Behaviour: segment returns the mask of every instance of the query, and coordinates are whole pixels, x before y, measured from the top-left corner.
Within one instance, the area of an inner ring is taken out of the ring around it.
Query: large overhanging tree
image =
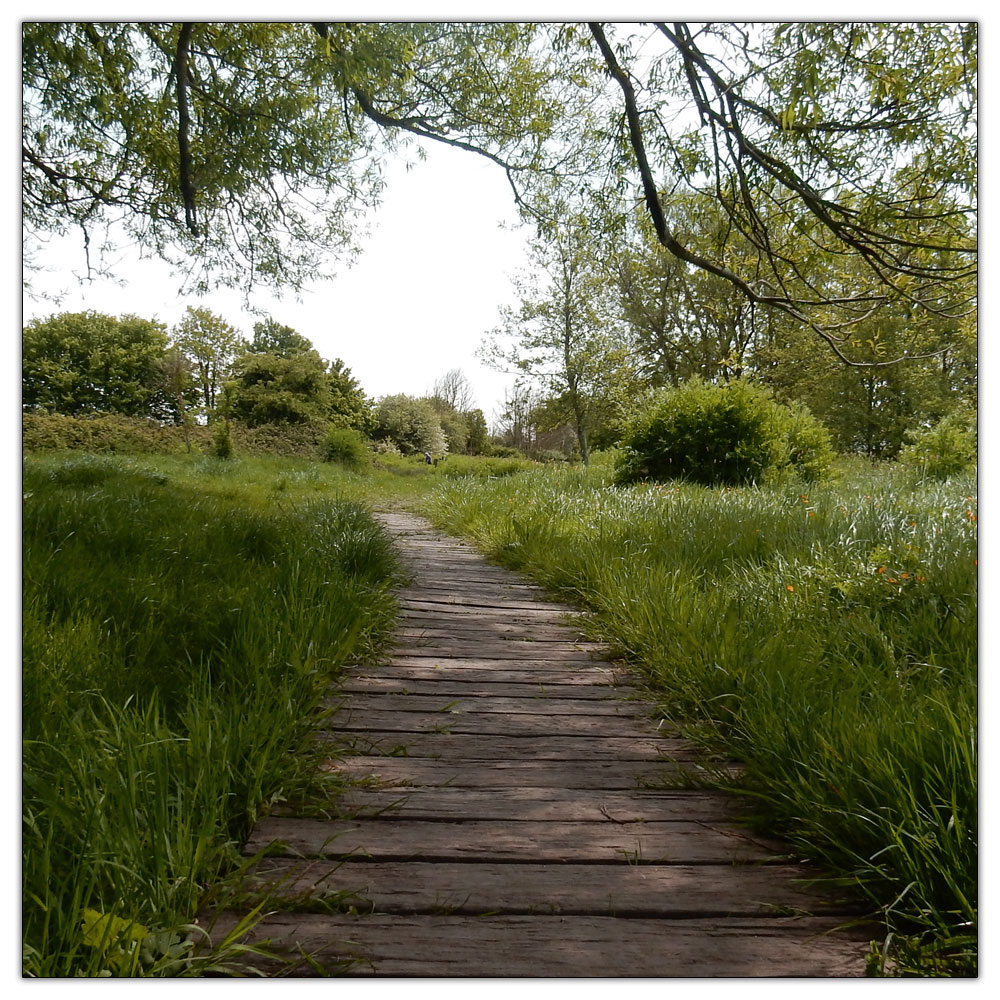
[[[560,177],[578,190],[610,187],[644,205],[658,242],[684,263],[728,280],[754,302],[780,309],[811,327],[843,355],[851,327],[896,300],[951,317],[973,309],[976,284],[976,24],[947,23],[637,24],[72,23],[24,24],[24,217],[29,232],[44,233],[79,226],[92,246],[101,225],[118,214],[142,247],[176,262],[204,286],[210,281],[297,288],[350,243],[352,213],[379,195],[381,154],[407,138],[446,143],[489,158],[505,170],[524,213],[532,216],[535,179]],[[708,256],[681,240],[671,223],[671,199],[681,189],[721,207],[733,234]]]

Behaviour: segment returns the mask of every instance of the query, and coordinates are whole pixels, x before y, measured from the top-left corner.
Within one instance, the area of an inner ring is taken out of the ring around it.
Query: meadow
[[[398,570],[391,548],[366,509],[330,490],[331,478],[316,475],[314,462],[257,459],[227,463],[214,458],[117,458],[79,454],[27,457],[23,478],[23,970],[27,976],[174,975],[239,970],[244,959],[238,933],[220,941],[192,922],[198,910],[231,889],[239,869],[238,849],[259,813],[296,792],[324,793],[317,749],[310,744],[320,699],[343,665],[374,654],[391,628]]]
[[[780,835],[839,884],[853,887],[885,923],[885,946],[871,961],[872,972],[969,975],[977,968],[977,509],[974,477],[928,482],[897,466],[842,461],[839,477],[825,484],[714,488],[677,483],[615,487],[604,455],[589,467],[454,457],[436,467],[392,457],[360,472],[303,459],[39,454],[26,458],[24,477],[24,967],[27,975],[176,975],[240,969],[240,936],[199,948],[212,930],[191,924],[193,914],[237,884],[239,845],[256,817],[287,797],[337,793],[309,742],[320,696],[346,663],[377,655],[391,629],[399,568],[368,510],[392,505],[416,510],[585,610],[591,631],[634,665],[667,720],[717,759],[744,762],[737,790],[755,804],[751,824]]]
[[[675,483],[609,487],[607,470],[545,470],[489,481],[455,480],[430,495],[424,509],[440,527],[469,536],[492,558],[527,574],[588,611],[593,636],[607,642],[644,677],[666,720],[718,758],[746,765],[737,789],[754,801],[753,825],[782,835],[800,855],[821,865],[833,883],[854,888],[886,924],[884,952],[872,956],[872,971],[967,974],[976,968],[977,877],[977,503],[974,477],[924,483],[911,471],[857,462],[829,485],[787,483],[783,488],[712,488]]]

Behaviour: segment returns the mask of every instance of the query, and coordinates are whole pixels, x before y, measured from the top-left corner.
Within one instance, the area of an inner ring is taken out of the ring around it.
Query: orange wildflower
[[[794,587],[791,585],[786,585],[786,590],[789,592],[794,592]]]

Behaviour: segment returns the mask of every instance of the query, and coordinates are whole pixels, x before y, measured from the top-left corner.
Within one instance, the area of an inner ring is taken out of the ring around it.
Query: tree
[[[527,122],[537,119],[534,136],[554,114],[555,103],[546,92],[544,59],[532,50],[533,32],[515,24],[190,22],[24,22],[22,30],[23,127],[22,146],[24,220],[29,233],[63,232],[78,226],[89,250],[98,246],[103,224],[118,213],[134,239],[176,265],[197,291],[215,284],[293,288],[328,272],[327,259],[350,251],[352,219],[359,204],[375,202],[381,189],[380,154],[414,132],[485,152],[517,171],[538,160],[534,140],[525,138]],[[516,84],[509,90],[495,85],[504,78]]]
[[[605,275],[597,258],[594,236],[583,214],[571,216],[562,208],[556,210],[563,223],[540,231],[529,245],[530,268],[515,281],[520,306],[501,308],[502,322],[480,354],[488,364],[540,381],[550,402],[546,412],[559,415],[574,428],[582,462],[589,463],[589,435],[598,407],[613,406],[616,395],[627,387],[629,362],[626,339],[607,306],[609,297]]]
[[[161,323],[129,315],[118,318],[91,311],[80,313],[64,313],[33,320],[23,329],[22,350],[22,404],[25,409],[74,415],[99,412],[167,418],[169,409],[158,367],[167,346],[166,327]]]
[[[815,331],[845,358],[846,328],[887,302],[908,302],[918,309],[955,316],[973,307],[976,284],[975,206],[977,178],[976,118],[977,28],[975,23],[887,22],[573,24],[153,23],[28,22],[23,27],[23,196],[27,229],[43,233],[80,226],[93,246],[95,230],[110,211],[122,211],[137,242],[192,272],[199,288],[210,280],[294,287],[322,272],[322,259],[349,243],[350,211],[378,194],[377,154],[415,137],[473,151],[501,165],[528,217],[545,214],[533,186],[559,174],[579,187],[621,190],[625,202],[640,198],[659,242],[672,256],[735,285],[750,301],[784,311]],[[679,239],[664,198],[680,188],[723,209],[733,238],[750,242],[753,259],[731,261],[725,247],[707,254]],[[829,255],[823,280],[800,268],[798,249],[805,240]],[[838,281],[837,260],[858,262],[848,284]]]
[[[374,408],[372,437],[376,440],[390,440],[406,455],[420,452],[441,453],[446,450],[446,441],[439,419],[428,399],[419,399],[403,394],[387,395],[378,400]]]
[[[248,345],[249,353],[275,355],[281,357],[289,357],[295,354],[305,353],[314,349],[310,340],[290,327],[279,323],[271,318],[253,324],[254,333]]]
[[[163,389],[176,410],[178,422],[184,427],[186,451],[191,452],[190,429],[192,421],[189,410],[191,397],[197,393],[194,377],[194,364],[177,347],[171,347],[157,362],[162,381]]]
[[[734,286],[718,276],[699,269],[670,254],[656,240],[647,221],[636,217],[610,262],[620,298],[623,318],[630,329],[638,373],[656,387],[675,386],[695,376],[711,381],[739,376],[747,367],[757,331],[758,313],[763,313]],[[705,205],[697,212],[688,198],[676,197],[669,201],[672,216],[686,243],[707,251],[730,239],[722,212]],[[748,246],[736,244],[743,253],[750,253]]]
[[[183,319],[173,328],[173,344],[190,358],[195,367],[200,388],[203,405],[209,421],[213,420],[222,384],[231,376],[234,361],[245,350],[245,343],[237,331],[224,320],[207,309],[188,306]]]
[[[326,377],[325,409],[322,416],[339,426],[360,429],[367,425],[370,413],[370,404],[359,384],[340,358],[328,363],[322,359],[309,339],[290,327],[269,318],[254,324],[254,334],[247,346],[247,353],[288,360],[307,358],[306,368],[317,363],[324,369]],[[313,388],[305,387],[306,396],[314,396]],[[274,389],[282,379],[276,377]]]
[[[331,397],[326,364],[316,351],[310,351],[289,357],[267,354],[246,354],[238,362],[234,380],[233,417],[250,426],[265,424],[325,422],[330,414]]]
[[[536,386],[522,382],[517,382],[505,394],[505,399],[493,430],[494,437],[500,445],[513,448],[526,453],[535,449],[538,435],[536,417],[542,398]]]
[[[462,413],[469,411],[473,408],[474,400],[474,392],[468,378],[461,369],[455,368],[450,370],[435,381],[430,398],[439,400],[448,407],[457,412]]]
[[[471,455],[481,455],[487,453],[489,449],[489,435],[487,423],[482,410],[477,408],[464,413],[468,430],[466,442],[466,452]]]
[[[327,380],[330,397],[328,413],[329,419],[338,426],[364,430],[368,428],[371,420],[371,403],[354,377],[339,357],[327,365]]]
[[[659,242],[675,257],[733,283],[749,300],[784,310],[824,337],[843,358],[844,325],[859,321],[885,302],[903,300],[933,312],[955,313],[970,308],[975,296],[975,243],[969,220],[974,219],[976,178],[975,117],[976,26],[972,24],[865,23],[693,24],[656,22],[640,65],[629,36],[616,41],[603,24],[591,23],[585,49],[596,43],[607,72],[620,91],[622,111],[616,114],[619,142],[619,171],[639,176],[645,206]],[[734,239],[748,240],[757,251],[748,268],[732,267],[720,253],[702,254],[680,241],[663,204],[661,178],[667,177],[724,210]],[[795,247],[803,237],[824,251],[858,263],[849,288],[827,279],[821,286],[800,269]],[[685,128],[669,102],[683,99],[696,114]]]
[[[907,431],[933,423],[960,405],[976,406],[976,337],[974,325],[927,315],[900,305],[894,311],[883,310],[855,328],[848,346],[853,357],[877,361],[909,351],[928,356],[892,366],[850,367],[839,364],[835,357],[814,351],[808,331],[791,322],[776,323],[759,342],[750,363],[760,381],[772,387],[780,400],[803,402],[829,429],[839,450],[862,453],[872,458],[894,458],[904,443]]]

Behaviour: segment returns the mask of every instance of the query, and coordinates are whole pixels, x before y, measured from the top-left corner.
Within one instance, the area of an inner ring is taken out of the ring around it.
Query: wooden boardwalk
[[[353,670],[336,698],[343,706],[329,721],[331,740],[349,739],[357,755],[332,760],[330,766],[362,782],[345,797],[341,819],[276,814],[259,822],[244,850],[250,856],[276,841],[283,846],[258,865],[256,879],[295,901],[294,911],[272,913],[256,931],[280,950],[305,952],[329,966],[355,959],[349,974],[399,976],[640,977],[854,976],[863,974],[866,935],[834,929],[849,919],[849,910],[802,888],[803,866],[738,826],[739,804],[727,795],[683,783],[703,766],[683,742],[663,734],[628,678],[565,620],[568,611],[508,571],[489,565],[470,546],[442,535],[411,514],[383,514],[415,581],[402,593],[396,652],[377,667]],[[307,963],[292,974],[314,974]]]

